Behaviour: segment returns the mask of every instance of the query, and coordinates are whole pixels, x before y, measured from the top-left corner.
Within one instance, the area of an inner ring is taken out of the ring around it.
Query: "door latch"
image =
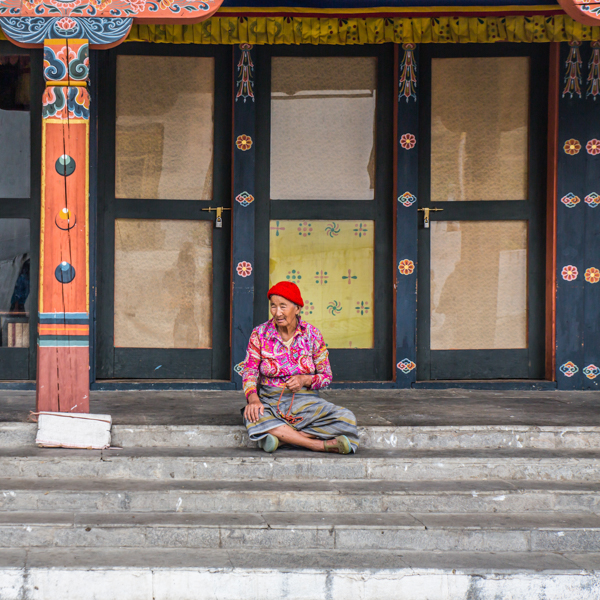
[[[445,209],[439,208],[431,208],[428,207],[424,208],[419,208],[418,211],[424,212],[424,228],[430,228],[430,212],[435,212],[442,211]]]
[[[218,228],[222,228],[223,224],[223,222],[222,215],[223,211],[230,211],[231,209],[232,208],[217,207],[215,208],[212,207],[208,208],[203,208],[202,211],[206,211],[210,212],[215,211],[216,213],[216,218],[215,227]]]

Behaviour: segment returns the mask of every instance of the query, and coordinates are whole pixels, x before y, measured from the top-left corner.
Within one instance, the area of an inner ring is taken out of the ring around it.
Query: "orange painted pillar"
[[[44,41],[44,75],[47,85],[43,97],[41,219],[38,346],[37,355],[37,411],[89,412],[89,115],[90,100],[87,85],[89,69],[88,40],[53,39]]]

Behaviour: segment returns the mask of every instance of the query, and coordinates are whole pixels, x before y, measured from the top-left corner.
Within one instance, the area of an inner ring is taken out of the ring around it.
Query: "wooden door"
[[[214,208],[230,209],[231,101],[231,48],[127,44],[107,53],[101,90],[107,90],[100,107],[99,155],[100,159],[99,238],[98,340],[97,361],[98,378],[225,380],[229,378],[230,211],[223,211],[221,227],[217,227]]]
[[[42,75],[42,52],[19,48],[6,41],[0,43],[0,380],[34,380],[36,376],[37,300],[37,288],[39,264],[41,128],[43,80]]]
[[[352,47],[258,47],[256,70],[257,133],[256,278],[255,325],[265,322],[270,317],[266,295],[269,286],[283,279],[299,284],[305,303],[301,318],[321,329],[329,349],[334,381],[379,381],[392,379],[392,166],[393,146],[392,133],[393,73],[391,48],[383,46]]]
[[[544,375],[544,285],[545,277],[544,222],[547,79],[547,49],[538,45],[497,45],[468,47],[424,45],[421,50],[421,84],[419,204],[418,317],[418,379],[542,379]],[[430,227],[424,226],[425,209],[430,209]]]

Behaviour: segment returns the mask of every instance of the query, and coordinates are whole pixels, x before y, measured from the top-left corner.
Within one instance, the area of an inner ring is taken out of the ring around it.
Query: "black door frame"
[[[42,98],[45,85],[43,78],[43,50],[19,48],[7,41],[0,41],[0,55],[26,55],[30,57],[30,174],[30,194],[28,198],[0,199],[0,218],[29,219],[30,223],[30,286],[29,299],[30,305],[29,328],[29,348],[10,348],[0,347],[0,380],[36,380],[38,304],[38,295],[40,231],[41,181]]]
[[[203,212],[202,209],[216,206],[231,207],[231,136],[232,50],[231,46],[154,44],[130,43],[98,54],[98,60],[102,61],[99,70],[99,81],[98,182],[98,224],[97,273],[98,289],[96,339],[96,379],[172,379],[229,380],[230,364],[230,247],[231,241],[230,212],[224,212],[223,228],[213,230],[213,290],[212,349],[134,348],[114,348],[114,223],[116,218],[142,218],[168,220],[215,220],[214,213]],[[214,57],[215,64],[213,199],[209,201],[171,200],[115,199],[116,64],[118,55]]]
[[[430,212],[431,221],[469,220],[476,221],[501,220],[528,220],[528,349],[470,350],[430,350],[430,229],[423,228],[423,219],[419,217],[417,347],[417,379],[421,381],[439,379],[545,379],[545,251],[547,111],[548,101],[548,46],[537,44],[487,44],[475,45],[423,44],[420,50],[420,76],[421,98],[419,129],[419,207],[443,208],[444,212]],[[530,56],[529,166],[528,201],[494,201],[430,202],[431,109],[431,62],[433,58],[476,57],[493,57],[499,56]]]
[[[373,220],[376,224],[374,270],[374,349],[329,349],[334,381],[390,381],[393,377],[393,250],[393,103],[394,99],[393,66],[393,48],[389,45],[345,46],[347,47],[325,46],[261,46],[257,48],[256,71],[256,260],[254,321],[255,327],[265,321],[267,312],[266,296],[269,282],[269,224],[270,220],[307,219]],[[371,201],[309,200],[270,200],[270,153],[271,121],[270,117],[271,61],[272,56],[301,57],[377,57],[376,144],[375,198]]]

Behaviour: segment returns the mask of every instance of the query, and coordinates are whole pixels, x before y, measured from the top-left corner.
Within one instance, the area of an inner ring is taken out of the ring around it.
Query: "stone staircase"
[[[242,427],[118,425],[113,428],[113,449],[102,451],[43,449],[34,447],[35,424],[0,423],[0,600],[86,600],[297,599],[507,600],[536,599],[598,600],[600,591],[600,427],[366,427],[361,430],[361,449],[356,456],[331,455],[284,448],[269,456],[251,445]]]

